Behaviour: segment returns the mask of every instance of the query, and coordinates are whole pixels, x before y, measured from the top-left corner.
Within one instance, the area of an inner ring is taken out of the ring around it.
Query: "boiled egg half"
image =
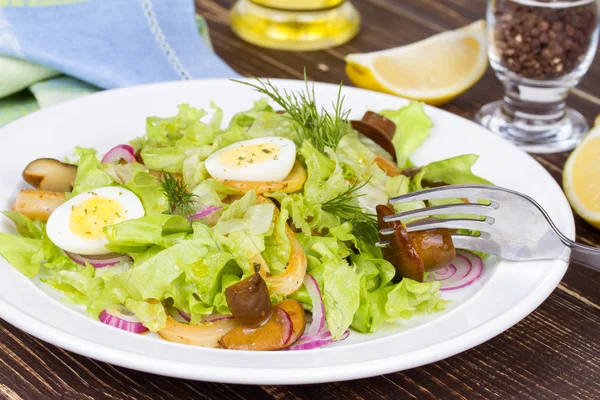
[[[261,181],[265,182],[282,181],[288,176],[294,165],[296,157],[296,146],[291,140],[279,137],[262,137],[238,142],[221,149],[210,155],[205,161],[205,166],[209,174],[214,178],[220,180]]]
[[[53,211],[48,220],[46,227],[46,231],[49,238],[55,245],[66,251],[83,255],[99,255],[111,253],[106,247],[108,240],[104,232],[104,227],[128,220],[140,218],[145,215],[143,206],[139,198],[131,191],[118,187],[103,187],[79,194],[70,199]]]

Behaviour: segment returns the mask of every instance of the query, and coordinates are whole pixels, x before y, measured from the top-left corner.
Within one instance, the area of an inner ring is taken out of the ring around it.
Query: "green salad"
[[[413,102],[400,109],[375,110],[352,122],[340,96],[330,112],[318,107],[309,85],[304,92],[284,92],[265,80],[242,82],[266,96],[247,110],[238,112],[228,121],[223,121],[223,111],[215,104],[205,111],[183,103],[174,117],[147,117],[145,135],[100,155],[94,148],[76,148],[69,160],[37,159],[28,165],[22,177],[35,188],[20,191],[12,211],[3,212],[15,225],[19,235],[0,233],[0,255],[27,277],[35,277],[63,293],[62,302],[84,306],[91,318],[133,333],[158,332],[164,339],[191,345],[247,350],[310,349],[344,339],[353,330],[365,333],[377,331],[387,322],[442,310],[448,302],[441,298],[441,282],[428,278],[427,270],[445,268],[456,255],[448,232],[432,232],[445,240],[443,249],[430,254],[417,242],[430,239],[410,235],[406,244],[419,250],[415,260],[402,260],[401,250],[376,247],[382,215],[426,207],[421,201],[388,205],[389,198],[441,184],[490,183],[472,173],[471,168],[479,156],[468,154],[416,167],[409,158],[429,137],[433,124],[421,103]],[[441,204],[466,199],[435,200]]]

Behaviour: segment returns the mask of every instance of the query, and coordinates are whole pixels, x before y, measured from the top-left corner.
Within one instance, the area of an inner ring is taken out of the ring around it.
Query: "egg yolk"
[[[280,152],[280,148],[278,145],[270,144],[253,144],[249,145],[242,145],[224,152],[220,155],[219,162],[226,167],[231,168],[241,168],[256,164],[277,160]]]
[[[105,237],[103,230],[104,226],[112,225],[121,222],[125,219],[126,212],[119,202],[105,197],[95,196],[83,202],[76,206],[73,206],[69,222],[69,227],[72,232],[78,236],[85,239],[100,239]]]

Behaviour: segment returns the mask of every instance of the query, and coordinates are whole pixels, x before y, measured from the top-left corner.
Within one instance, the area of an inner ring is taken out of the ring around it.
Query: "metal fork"
[[[576,243],[560,232],[546,212],[535,200],[519,192],[499,187],[484,185],[451,185],[425,190],[396,197],[389,200],[391,204],[410,201],[457,198],[482,199],[488,200],[490,204],[472,203],[452,204],[426,207],[384,217],[385,222],[398,221],[419,218],[427,218],[408,223],[406,228],[409,232],[437,228],[464,229],[481,232],[477,235],[462,234],[456,233],[452,235],[455,247],[495,254],[504,259],[522,261],[526,260],[557,259],[576,262],[600,272],[600,249]],[[428,218],[447,214],[469,214],[474,218]],[[379,231],[382,236],[394,234],[395,228],[387,228]],[[381,241],[376,244],[381,247],[389,246],[389,241]]]

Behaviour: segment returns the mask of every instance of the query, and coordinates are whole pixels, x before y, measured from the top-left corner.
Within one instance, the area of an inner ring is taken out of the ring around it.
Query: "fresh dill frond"
[[[318,150],[323,152],[326,147],[336,149],[341,139],[349,130],[348,118],[350,110],[344,110],[343,106],[344,98],[341,93],[342,87],[341,83],[338,91],[337,98],[333,105],[333,113],[328,112],[324,108],[317,105],[314,87],[310,88],[305,70],[304,76],[305,82],[305,90],[297,92],[284,90],[282,91],[267,79],[263,80],[255,77],[256,83],[234,80],[234,81],[251,87],[256,91],[267,96],[281,107],[289,118],[296,122],[300,128],[299,137],[299,142],[308,141]]]
[[[193,206],[195,194],[188,192],[186,184],[172,176],[172,174],[162,171],[163,180],[162,181],[161,188],[167,198],[171,214],[180,215],[186,217],[188,217],[194,214],[195,210]]]
[[[368,181],[363,183],[355,182],[346,190],[340,193],[335,197],[327,201],[322,205],[322,209],[341,218],[345,218],[350,219],[358,213],[365,213],[355,200],[363,194],[356,194],[358,191],[368,184]]]
[[[367,185],[369,181],[363,183],[355,182],[346,190],[335,197],[329,200],[322,205],[323,210],[340,218],[342,222],[351,222],[353,227],[353,233],[357,239],[369,245],[372,245],[379,240],[378,233],[378,225],[376,215],[365,212],[357,203],[356,199],[364,195],[357,193],[360,189]]]

